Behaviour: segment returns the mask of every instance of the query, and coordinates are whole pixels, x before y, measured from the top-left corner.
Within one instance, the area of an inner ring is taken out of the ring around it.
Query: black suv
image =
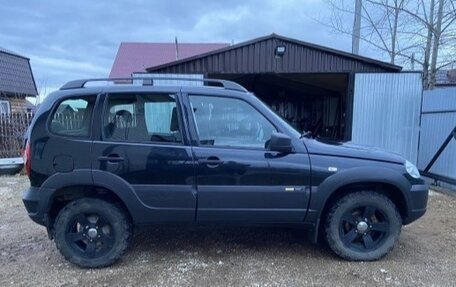
[[[415,166],[398,155],[354,145],[324,142],[299,133],[254,96],[236,83],[220,80],[191,81],[194,85],[179,85],[184,79],[180,79],[175,86],[154,86],[151,79],[144,80],[143,85],[127,84],[125,79],[117,79],[116,85],[86,85],[90,80],[71,81],[47,97],[38,109],[28,133],[24,156],[31,187],[23,194],[23,201],[31,219],[46,227],[49,235],[65,258],[79,266],[88,267],[108,266],[121,257],[132,239],[133,227],[161,223],[221,223],[289,225],[310,227],[312,241],[324,240],[335,253],[348,260],[376,260],[387,254],[398,240],[402,226],[420,218],[426,211],[428,189]]]

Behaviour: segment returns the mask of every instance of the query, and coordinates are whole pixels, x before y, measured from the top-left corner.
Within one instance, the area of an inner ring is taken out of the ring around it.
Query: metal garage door
[[[352,133],[352,142],[379,147],[399,154],[415,164],[417,163],[417,155],[420,124],[420,118],[422,95],[421,73],[393,73],[365,74],[361,73],[355,75]]]
[[[454,88],[441,88],[430,91],[425,91],[423,97],[423,103],[421,123],[421,130],[418,161],[418,168],[426,172],[429,177],[453,184],[452,188],[456,188],[456,138],[453,133],[456,129],[456,87]],[[431,160],[437,155],[434,162]],[[438,153],[439,149],[442,152]]]

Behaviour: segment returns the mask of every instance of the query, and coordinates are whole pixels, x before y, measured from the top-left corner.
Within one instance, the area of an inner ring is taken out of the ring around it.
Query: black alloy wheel
[[[385,196],[379,193],[371,191],[363,191],[359,192],[354,192],[344,196],[334,203],[326,217],[325,226],[326,239],[330,248],[338,255],[348,260],[363,261],[370,261],[380,259],[391,251],[399,238],[402,225],[402,220],[397,208],[391,200]]]
[[[56,246],[64,257],[71,262],[79,266],[92,268],[109,266],[119,259],[126,250],[131,240],[132,234],[132,227],[128,216],[123,210],[114,204],[98,199],[88,198],[73,201],[69,203],[59,212],[54,225]]]
[[[87,258],[94,258],[102,256],[111,250],[114,244],[116,235],[113,231],[112,227],[107,220],[101,215],[94,213],[90,214],[81,214],[77,215],[71,220],[67,226],[66,237],[67,244],[77,253],[82,257]]]
[[[340,235],[345,245],[349,248],[360,252],[375,250],[389,235],[389,231],[390,225],[387,218],[382,210],[368,204],[367,206],[355,208],[344,213],[342,217],[339,229]]]

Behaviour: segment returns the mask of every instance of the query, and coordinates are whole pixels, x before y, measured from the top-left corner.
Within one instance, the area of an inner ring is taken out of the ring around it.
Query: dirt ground
[[[308,243],[304,231],[291,229],[253,228],[181,228],[161,227],[137,233],[132,246],[123,259],[111,268],[99,269],[81,269],[67,262],[57,251],[53,241],[48,240],[45,229],[32,222],[28,217],[21,201],[22,192],[28,187],[28,179],[23,176],[0,177],[0,286],[313,286],[456,286],[456,197],[438,193],[432,193],[427,214],[420,220],[403,228],[399,244],[385,259],[375,262],[348,262],[340,259],[324,248]]]

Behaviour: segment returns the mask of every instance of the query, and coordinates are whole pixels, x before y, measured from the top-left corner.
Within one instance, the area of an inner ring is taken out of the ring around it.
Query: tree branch
[[[449,66],[453,64],[456,64],[456,60],[452,60],[452,61],[445,63],[437,67],[437,70],[439,70],[445,67]]]
[[[389,54],[390,52],[388,46],[384,40],[381,34],[375,25],[372,25],[372,27],[376,32],[384,47],[384,50],[388,51]],[[364,5],[362,7],[363,10],[366,14],[371,24],[374,24],[369,13],[366,9]]]

